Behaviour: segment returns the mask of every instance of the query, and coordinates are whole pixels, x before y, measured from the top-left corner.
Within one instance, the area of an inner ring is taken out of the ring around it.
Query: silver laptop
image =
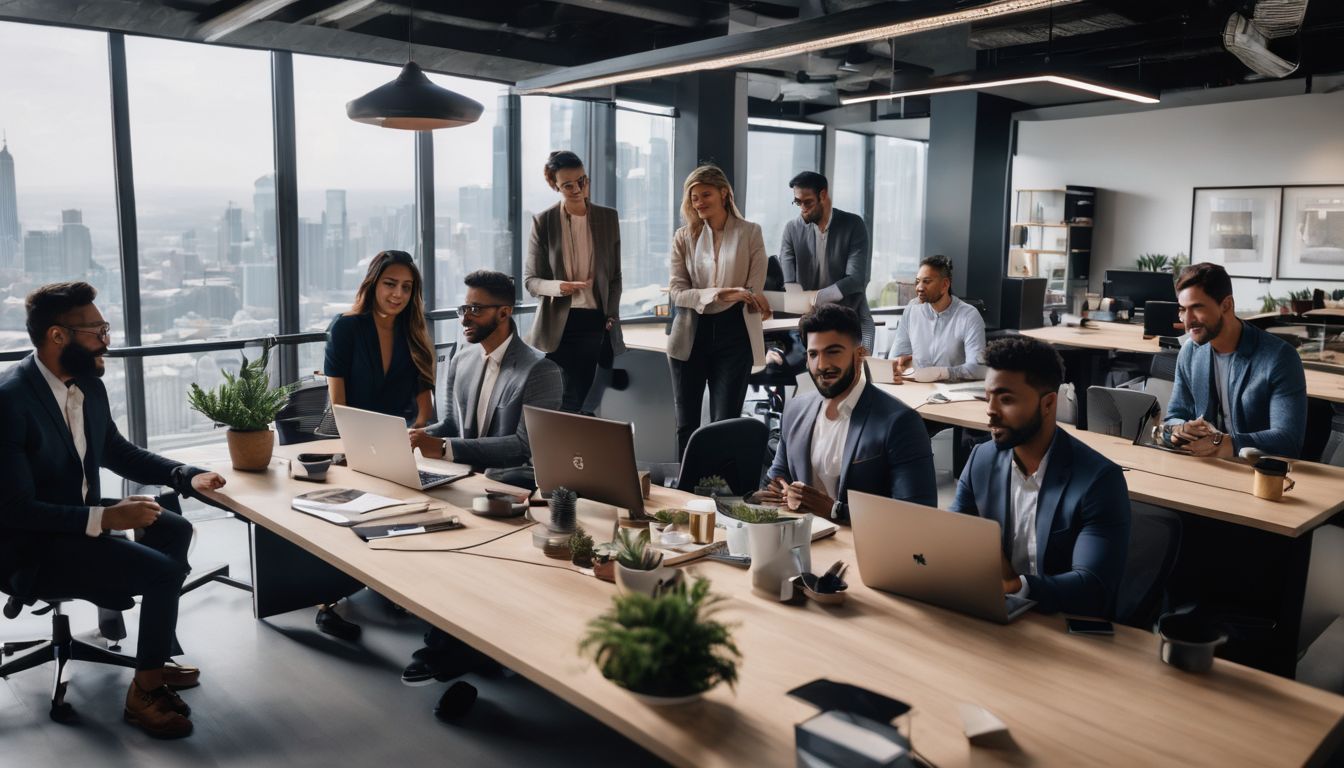
[[[543,496],[562,486],[577,493],[579,497],[627,509],[632,518],[639,519],[644,515],[644,503],[635,458],[632,424],[540,408],[525,404],[523,411],[532,452],[536,483]]]
[[[405,420],[400,417],[333,404],[332,409],[341,438],[348,466],[357,471],[419,490],[425,490],[451,483],[470,475],[470,469],[462,466],[461,471],[446,474],[418,468],[409,440]]]
[[[867,586],[1001,623],[1009,623],[1034,606],[1035,601],[1004,595],[1002,588],[1001,555],[1001,530],[997,521],[850,490],[849,495],[850,516],[860,577]]]

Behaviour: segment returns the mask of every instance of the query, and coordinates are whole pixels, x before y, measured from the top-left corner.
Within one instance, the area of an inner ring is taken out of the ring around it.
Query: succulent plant
[[[685,510],[675,509],[663,509],[658,511],[652,516],[660,523],[681,526],[688,525],[690,520],[689,512]]]
[[[619,564],[631,570],[650,571],[658,567],[662,560],[662,554],[650,545],[650,533],[646,527],[635,534],[634,529],[624,528],[619,531],[617,540],[613,542],[616,548],[615,557]]]
[[[749,524],[776,523],[780,517],[779,511],[773,508],[754,506],[743,503],[739,503],[727,508],[725,515]]]
[[[571,535],[568,542],[571,554],[571,562],[582,567],[591,567],[594,555],[594,543],[592,538],[582,527],[578,527]]]
[[[732,495],[731,485],[722,477],[718,475],[712,475],[701,478],[696,484],[695,489],[696,495]]]

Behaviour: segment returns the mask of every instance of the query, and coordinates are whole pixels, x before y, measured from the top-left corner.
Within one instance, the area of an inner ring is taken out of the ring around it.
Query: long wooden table
[[[510,535],[466,552],[374,550],[351,532],[289,509],[290,496],[313,487],[289,479],[279,458],[262,474],[231,471],[222,447],[192,457],[227,475],[228,484],[214,500],[343,571],[571,703],[672,764],[693,766],[793,765],[793,726],[815,712],[785,692],[821,676],[862,685],[913,704],[913,745],[937,766],[1029,764],[1303,764],[1325,760],[1344,737],[1344,698],[1219,659],[1207,675],[1187,674],[1159,662],[1155,636],[1120,626],[1113,639],[1068,635],[1060,617],[1032,615],[1009,626],[995,625],[868,589],[853,568],[848,600],[842,607],[787,606],[752,593],[747,572],[722,564],[704,561],[687,567],[728,598],[722,612],[743,655],[736,692],[721,686],[696,703],[672,708],[650,708],[608,681],[575,651],[588,621],[608,607],[615,588],[540,554],[520,525],[459,512],[469,528],[413,538],[452,549],[513,531]],[[963,701],[981,705],[996,713],[1011,729],[1016,749],[998,750],[971,747],[962,734],[957,705]],[[413,499],[422,494],[337,467],[328,482]],[[843,528],[838,536],[814,545],[813,563],[855,562],[849,531]],[[489,483],[475,476],[431,497],[476,492]],[[676,506],[686,494],[659,488],[650,503]],[[333,450],[318,442],[280,450]]]

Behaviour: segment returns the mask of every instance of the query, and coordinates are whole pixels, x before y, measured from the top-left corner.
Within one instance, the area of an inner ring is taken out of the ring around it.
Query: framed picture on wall
[[[1190,251],[1192,263],[1207,261],[1222,264],[1232,277],[1273,278],[1279,243],[1279,223],[1282,187],[1270,187],[1196,188],[1194,192]]]
[[[1277,277],[1285,279],[1344,280],[1344,186],[1291,186],[1283,188],[1283,210],[1279,249]]]

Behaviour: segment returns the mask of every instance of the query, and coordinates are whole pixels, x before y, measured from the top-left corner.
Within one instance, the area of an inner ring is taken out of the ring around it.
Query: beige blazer
[[[560,295],[559,282],[569,279],[564,262],[561,203],[557,203],[534,217],[530,241],[524,268],[524,285],[529,294],[538,298],[538,309],[526,342],[545,353],[554,352],[559,345],[570,309],[571,297]],[[589,213],[593,245],[593,296],[601,310],[614,321],[608,335],[614,356],[625,352],[619,319],[622,289],[620,232],[617,212],[613,209],[592,204]]]
[[[705,284],[695,266],[696,258],[713,260],[712,234],[708,225],[701,228],[699,239],[694,237],[689,226],[682,226],[674,235],[670,265],[670,296],[672,304],[678,309],[669,334],[667,354],[673,359],[687,360],[690,356],[700,315],[729,311],[743,312],[752,346],[754,365],[765,365],[762,318],[759,313],[748,312],[745,304],[727,304],[716,299],[717,292],[723,288],[747,288],[758,293],[763,290],[767,267],[767,258],[760,225],[730,215],[724,230],[718,266],[711,284]]]

